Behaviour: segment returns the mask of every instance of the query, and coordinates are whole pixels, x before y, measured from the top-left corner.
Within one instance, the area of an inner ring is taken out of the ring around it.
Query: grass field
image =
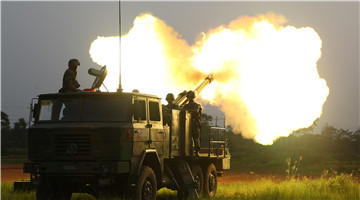
[[[219,183],[217,194],[215,199],[252,199],[272,199],[290,200],[299,199],[337,199],[341,200],[345,199],[350,200],[356,200],[360,199],[360,186],[359,178],[353,174],[338,174],[335,172],[330,173],[326,170],[321,177],[314,179],[305,177],[297,178],[289,177],[284,180],[258,177],[258,180],[251,182],[241,181],[229,183]],[[14,192],[12,184],[2,184],[1,189],[1,199],[12,200],[28,200],[35,199],[35,192]],[[168,189],[161,189],[158,193],[158,199],[172,199],[176,198],[176,192]],[[86,199],[91,200],[96,199],[91,196],[84,194],[73,194],[72,200],[79,200]],[[107,198],[99,198],[102,199],[109,199]],[[111,198],[114,199],[121,199],[119,198]]]

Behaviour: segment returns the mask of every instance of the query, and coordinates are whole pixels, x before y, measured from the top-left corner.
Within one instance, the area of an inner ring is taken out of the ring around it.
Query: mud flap
[[[196,190],[196,184],[193,177],[191,170],[187,162],[181,159],[175,159],[177,160],[173,160],[171,168],[174,173],[176,181],[175,180],[177,187],[178,185],[179,189],[186,193],[186,197],[187,196],[191,199],[199,199],[199,196]]]

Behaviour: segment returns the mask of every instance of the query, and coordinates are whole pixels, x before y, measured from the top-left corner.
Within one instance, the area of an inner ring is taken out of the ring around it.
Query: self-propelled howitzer
[[[24,173],[30,173],[30,180],[27,184],[36,189],[36,199],[63,199],[70,200],[73,193],[88,193],[98,197],[104,194],[119,196],[126,199],[148,199],[155,200],[157,190],[164,187],[179,191],[177,197],[195,199],[202,196],[210,198],[215,196],[217,185],[217,176],[222,174],[224,170],[230,168],[230,157],[224,128],[214,127],[199,140],[208,141],[200,148],[198,157],[194,153],[192,138],[192,125],[189,112],[183,109],[172,109],[168,126],[163,124],[164,118],[160,98],[154,95],[142,94],[138,92],[80,92],[41,94],[32,102],[30,115],[32,123],[28,130],[28,159],[24,164]],[[97,77],[91,89],[97,89],[102,83],[106,75],[105,67],[98,71],[92,70],[90,74]],[[213,75],[209,74],[205,79],[194,91],[196,97],[213,79]],[[185,93],[177,98],[176,103],[181,106],[188,102]],[[15,189],[24,187],[25,183],[19,182],[14,185]]]

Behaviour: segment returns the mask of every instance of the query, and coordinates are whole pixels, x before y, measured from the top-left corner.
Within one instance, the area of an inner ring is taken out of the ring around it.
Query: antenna
[[[117,92],[122,92],[123,88],[122,90],[121,79],[121,1],[119,0],[119,89],[118,87]]]

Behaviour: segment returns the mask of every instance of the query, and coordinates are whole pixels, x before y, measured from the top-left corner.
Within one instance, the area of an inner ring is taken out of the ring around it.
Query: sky
[[[63,74],[67,67],[68,59],[77,58],[82,62],[77,75],[82,89],[91,87],[94,78],[87,74],[87,69],[100,67],[92,61],[89,54],[90,44],[99,36],[114,36],[119,35],[119,3],[115,1],[99,2],[53,2],[31,2],[1,1],[1,111],[7,113],[12,123],[23,117],[27,122],[29,117],[29,104],[31,99],[42,93],[56,93],[61,87]],[[360,128],[359,109],[359,2],[310,2],[254,2],[234,1],[226,2],[200,1],[172,2],[168,1],[152,2],[139,2],[121,1],[121,33],[126,34],[130,29],[136,16],[146,11],[163,20],[172,27],[191,45],[201,36],[201,32],[205,32],[220,25],[226,25],[231,21],[241,16],[254,16],[258,14],[264,14],[270,11],[285,16],[289,21],[285,24],[297,27],[312,27],[319,35],[322,40],[322,55],[317,64],[320,77],[325,79],[330,90],[329,96],[323,107],[323,113],[318,123],[318,127],[327,123],[338,128],[354,130]],[[223,117],[222,113],[215,107],[205,105],[204,112],[213,116]]]

